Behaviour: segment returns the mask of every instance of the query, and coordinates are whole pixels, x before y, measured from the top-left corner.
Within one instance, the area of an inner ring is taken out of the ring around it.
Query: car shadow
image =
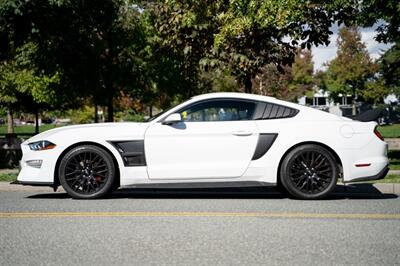
[[[282,193],[274,187],[250,187],[230,188],[181,188],[177,189],[167,188],[126,188],[120,189],[102,198],[102,200],[113,199],[282,199],[286,198],[293,199],[285,193]],[[391,193],[382,193],[371,184],[354,184],[350,185],[338,185],[330,195],[322,200],[332,200],[349,199],[354,200],[363,199],[389,199],[398,198],[398,195]],[[56,193],[44,193],[27,196],[27,198],[36,199],[65,199],[70,197],[67,193],[61,192]]]

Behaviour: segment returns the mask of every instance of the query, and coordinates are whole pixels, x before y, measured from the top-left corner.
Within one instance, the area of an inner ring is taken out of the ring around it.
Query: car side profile
[[[38,134],[21,144],[23,153],[18,181],[22,185],[42,185],[56,188],[61,185],[71,197],[89,199],[98,198],[120,187],[166,186],[200,186],[209,187],[230,185],[243,186],[253,185],[278,186],[294,197],[304,199],[319,199],[327,196],[335,187],[339,177],[344,182],[366,181],[384,178],[388,171],[387,145],[377,130],[375,122],[358,122],[304,106],[264,96],[240,93],[212,93],[194,97],[144,123],[106,123],[60,127]]]

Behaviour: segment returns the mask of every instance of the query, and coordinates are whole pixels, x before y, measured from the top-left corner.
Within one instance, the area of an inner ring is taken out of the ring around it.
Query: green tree
[[[95,105],[106,105],[108,112],[108,121],[113,121],[114,107],[114,100],[121,90],[126,90],[133,93],[141,87],[137,85],[137,78],[140,74],[140,58],[138,54],[144,44],[143,37],[138,20],[140,12],[133,3],[121,0],[101,0],[97,1],[61,0],[57,1],[47,0],[30,1],[10,0],[0,10],[4,11],[3,16],[7,30],[4,38],[17,37],[19,42],[15,42],[16,47],[29,40],[35,43],[38,48],[35,59],[35,64],[39,70],[49,76],[60,72],[60,99],[59,104],[65,107],[65,103],[80,105],[84,99],[91,98]],[[62,94],[68,97],[61,97]]]
[[[388,0],[384,1],[376,0],[366,0],[362,1],[358,1],[354,6],[353,13],[356,14],[346,21],[365,27],[370,27],[378,23],[376,40],[380,42],[387,43],[395,42],[395,46],[388,50],[379,61],[380,67],[380,72],[373,80],[368,82],[366,88],[365,98],[371,101],[376,102],[391,91],[399,96],[400,94],[398,78],[400,73],[399,70],[400,54],[399,50],[400,34],[400,21],[399,17],[400,13],[400,2],[397,0]]]
[[[386,86],[394,93],[400,98],[400,41],[394,44],[395,45],[385,52],[385,54],[381,57],[380,62],[380,74],[381,74]]]
[[[338,49],[336,58],[329,62],[325,77],[326,79],[324,82],[332,97],[339,95],[337,94],[352,95],[353,97],[353,115],[355,115],[355,97],[363,98],[367,82],[374,78],[374,76],[377,70],[377,65],[372,60],[369,55],[365,45],[361,40],[361,35],[356,27],[342,27],[339,31],[339,35],[337,41]],[[372,96],[369,94],[368,99]]]
[[[33,43],[29,42],[20,47],[13,49],[9,49],[7,55],[2,50],[0,65],[0,104],[6,106],[7,108],[8,133],[13,133],[13,111],[23,111],[34,112],[36,115],[36,133],[39,133],[38,122],[38,113],[40,108],[51,105],[56,97],[55,91],[53,89],[59,82],[59,75],[57,74],[50,76],[41,73],[37,70],[32,62],[32,56],[36,51],[36,47]]]
[[[267,64],[269,65],[264,66],[260,72],[253,80],[253,91],[258,94],[276,97],[283,99],[292,100],[291,94],[289,91],[289,85],[293,78],[292,73],[292,68],[287,65],[282,68],[284,69],[278,69],[276,65],[272,64]]]
[[[314,85],[313,74],[313,64],[311,51],[307,49],[302,49],[298,48],[295,57],[294,62],[291,66],[289,65],[284,66],[280,71],[274,64],[270,64],[264,67],[261,73],[257,75],[253,82],[254,91],[260,94],[267,95],[295,102],[299,97],[306,94],[306,92],[311,90]]]
[[[365,0],[361,1],[358,1],[356,6],[358,5],[357,11],[356,22],[360,25],[366,27],[370,27],[382,20],[386,23],[381,23],[377,29],[378,34],[377,39],[378,41],[387,43],[391,42],[395,42],[399,41],[400,37],[400,21],[399,17],[400,13],[400,1],[396,0]]]
[[[271,64],[282,70],[285,65],[291,65],[298,46],[307,47],[329,43],[329,28],[335,20],[343,21],[346,17],[350,3],[325,3],[293,0],[285,1],[274,1],[270,0],[258,1],[253,0],[209,1],[205,0],[197,1],[161,1],[152,4],[150,9],[155,18],[155,28],[163,46],[176,61],[179,67],[175,68],[181,75],[177,76],[184,80],[191,81],[187,84],[198,84],[200,67],[208,71],[212,69],[220,69],[233,75],[246,92],[252,92],[252,81],[264,67]]]
[[[307,91],[311,91],[315,84],[314,79],[314,65],[312,59],[312,54],[311,50],[305,49],[299,49],[296,54],[295,59],[291,71],[292,75],[292,79],[289,84],[288,89],[292,96],[292,100],[297,100],[298,97],[306,94]]]

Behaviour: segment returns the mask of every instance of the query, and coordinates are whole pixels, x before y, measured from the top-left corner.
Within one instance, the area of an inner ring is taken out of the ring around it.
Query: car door
[[[182,117],[182,122],[169,125],[158,122],[150,126],[145,133],[145,150],[149,179],[200,179],[223,178],[233,178],[242,176],[249,164],[254,153],[258,137],[258,132],[256,124],[252,119],[257,103],[245,100],[231,99],[221,99],[217,100],[208,100],[192,104],[178,111]]]

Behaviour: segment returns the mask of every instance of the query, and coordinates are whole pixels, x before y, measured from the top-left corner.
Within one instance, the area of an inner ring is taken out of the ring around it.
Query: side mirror
[[[180,113],[174,113],[172,114],[171,114],[167,117],[166,117],[162,123],[164,125],[170,125],[176,123],[182,122],[182,117]]]

